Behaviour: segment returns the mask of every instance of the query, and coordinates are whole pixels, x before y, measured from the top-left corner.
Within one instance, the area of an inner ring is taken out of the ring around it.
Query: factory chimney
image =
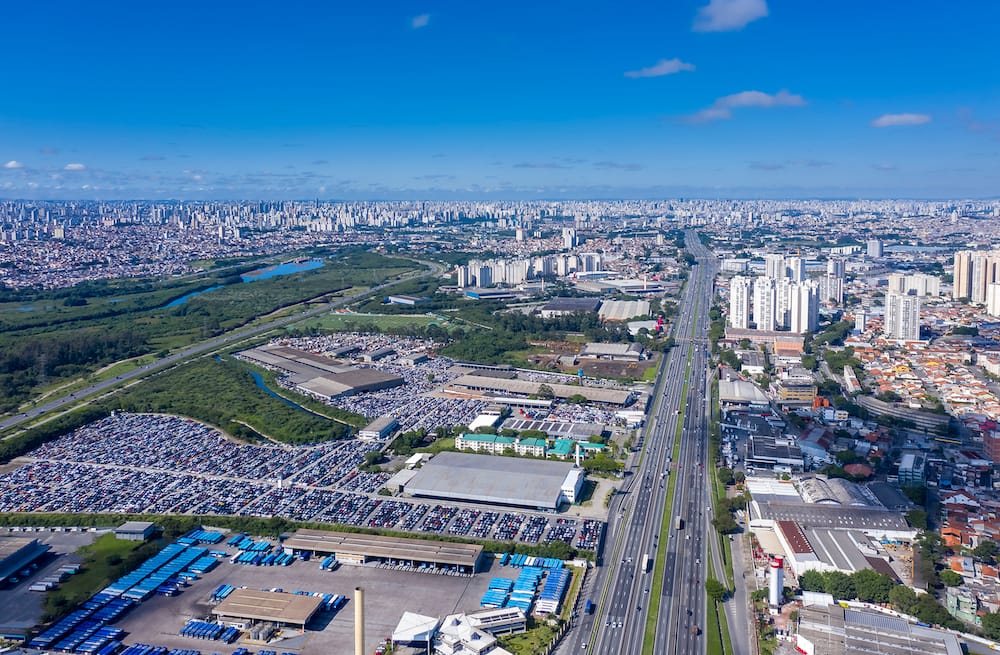
[[[355,655],[364,655],[365,651],[364,614],[364,589],[361,587],[355,587]]]

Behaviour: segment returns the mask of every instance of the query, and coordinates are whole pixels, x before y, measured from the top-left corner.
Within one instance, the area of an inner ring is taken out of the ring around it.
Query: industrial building
[[[0,583],[6,583],[21,570],[36,562],[50,550],[50,546],[32,538],[14,537],[0,537]]]
[[[399,425],[397,420],[393,416],[386,415],[378,418],[359,431],[359,436],[361,439],[374,440],[386,440],[398,429]]]
[[[913,624],[898,618],[879,613],[832,605],[808,605],[799,610],[799,622],[795,637],[795,649],[804,655],[851,655],[855,653],[864,653],[868,655],[962,655],[963,649],[954,634]]]
[[[123,524],[114,530],[115,537],[119,539],[133,541],[144,541],[150,538],[155,531],[156,527],[153,522],[137,521],[131,521]]]
[[[485,395],[507,397],[513,395],[536,396],[543,383],[513,379],[504,379],[482,375],[467,374],[455,379],[445,387],[446,391],[455,394],[484,396]],[[569,398],[575,395],[582,396],[591,402],[624,406],[631,404],[635,398],[631,391],[598,387],[581,386],[561,384],[548,384],[556,398]]]
[[[235,590],[218,605],[211,609],[220,622],[246,627],[256,622],[268,622],[283,626],[291,626],[303,629],[321,607],[323,601],[322,597],[243,588]]]
[[[856,530],[876,539],[909,542],[915,538],[917,531],[908,525],[902,515],[897,512],[881,509],[806,503],[787,504],[759,500],[755,498],[748,507],[751,519],[750,528],[774,528],[778,521],[790,521],[816,529],[827,528],[845,530]]]
[[[614,361],[623,361],[638,362],[644,357],[644,346],[639,343],[587,343],[583,349],[579,354],[579,358],[590,359],[596,359]]]
[[[570,463],[461,453],[444,452],[425,464],[405,487],[404,492],[410,496],[555,511],[562,503],[573,502],[579,496],[584,480],[584,472]]]
[[[794,440],[786,438],[777,438],[769,435],[755,434],[749,435],[745,462],[748,468],[753,467],[789,471],[801,471],[805,465],[801,449],[795,444]]]
[[[550,318],[577,313],[588,313],[597,312],[601,304],[601,300],[596,298],[574,297],[555,297],[550,300],[540,308],[540,313],[543,318]]]
[[[600,319],[606,321],[625,321],[634,318],[640,317],[644,318],[649,316],[650,310],[650,305],[649,301],[643,300],[610,300],[602,303],[598,313]]]
[[[300,529],[282,543],[286,553],[307,552],[314,554],[334,554],[339,562],[351,564],[364,564],[371,561],[388,561],[405,562],[412,566],[418,567],[424,564],[433,568],[456,568],[460,572],[475,573],[484,547],[477,544],[455,543],[410,538],[305,529]]]
[[[505,420],[501,427],[505,429],[512,429],[518,432],[529,430],[536,430],[544,432],[551,438],[557,438],[564,437],[584,441],[593,436],[603,436],[605,432],[605,427],[597,423],[578,423],[562,421],[542,420],[511,417]]]
[[[723,411],[727,411],[754,406],[769,408],[769,401],[766,395],[753,383],[741,380],[731,380],[721,379],[719,383],[719,400]]]
[[[375,369],[365,368],[358,368],[339,373],[323,375],[298,384],[296,389],[325,400],[340,396],[393,388],[404,384],[404,380],[401,376]]]

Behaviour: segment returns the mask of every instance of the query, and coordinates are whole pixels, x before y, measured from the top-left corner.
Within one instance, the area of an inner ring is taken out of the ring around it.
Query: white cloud
[[[740,30],[752,21],[765,17],[769,14],[766,0],[709,0],[709,4],[700,8],[693,26],[695,32],[716,32]]]
[[[82,171],[86,169],[85,165],[81,163],[68,163],[64,168],[64,170],[69,171]]]
[[[624,72],[624,76],[630,78],[637,78],[658,77],[677,73],[683,71],[694,71],[696,67],[692,64],[683,61],[677,58],[674,58],[669,60],[661,59],[654,65],[637,70]]]
[[[425,27],[429,24],[430,14],[421,14],[412,18],[411,25],[413,29],[419,29]]]
[[[900,126],[909,126],[926,124],[931,121],[931,116],[926,114],[904,113],[899,114],[885,114],[872,121],[871,125],[878,128]]]
[[[16,160],[12,160],[3,165],[5,169],[18,169],[23,168],[24,164]]]
[[[790,93],[786,90],[782,90],[773,95],[758,91],[751,90],[725,96],[718,99],[709,107],[698,112],[688,117],[689,122],[702,123],[732,118],[734,108],[748,107],[769,108],[783,106],[803,106],[807,104],[802,96]]]

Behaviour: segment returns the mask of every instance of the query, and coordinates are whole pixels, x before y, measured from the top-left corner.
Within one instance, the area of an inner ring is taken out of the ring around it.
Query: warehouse
[[[373,561],[390,561],[405,562],[412,567],[455,568],[464,573],[475,573],[484,547],[478,544],[454,543],[410,538],[306,529],[300,529],[282,543],[287,553],[306,552],[313,554],[334,554],[339,562],[354,564],[363,564]]]
[[[643,300],[632,301],[618,300],[609,300],[602,304],[598,313],[600,318],[605,321],[624,321],[638,317],[645,317],[649,316],[650,310],[650,305],[649,301]]]
[[[480,395],[508,396],[512,395],[537,396],[542,383],[513,379],[501,379],[480,375],[462,375],[450,383],[444,390],[454,393],[463,393],[476,392]],[[580,386],[561,384],[547,384],[556,398],[569,398],[577,395],[582,396],[591,402],[624,406],[632,403],[634,396],[631,391],[599,387]]]
[[[404,380],[401,376],[375,369],[363,368],[357,368],[334,374],[323,375],[298,384],[297,389],[311,395],[327,400],[340,396],[380,390],[396,387],[404,384]]]
[[[802,608],[799,612],[799,623],[795,638],[795,649],[804,655],[848,655],[861,652],[873,655],[961,655],[963,650],[958,640],[953,634],[919,625],[913,625],[902,619],[878,613],[832,605],[824,606],[815,605]]]
[[[388,439],[399,426],[398,421],[393,417],[389,415],[385,415],[378,418],[359,431],[359,436],[361,439],[374,440],[383,440]]]
[[[596,312],[601,305],[600,299],[594,298],[568,297],[555,297],[541,307],[540,313],[543,318],[550,318],[577,313],[589,313]]]
[[[412,496],[554,511],[561,505],[578,497],[584,481],[582,471],[569,463],[461,453],[444,452],[425,464],[405,487],[405,493]]]
[[[245,627],[256,622],[269,622],[284,626],[291,626],[303,629],[319,609],[323,601],[321,596],[302,595],[280,592],[249,589],[236,589],[224,600],[212,609],[212,613],[222,622]]]
[[[588,343],[579,354],[579,358],[608,360],[611,361],[626,361],[637,362],[643,359],[644,351],[643,345],[639,343]]]
[[[29,566],[38,560],[49,551],[50,547],[40,542],[36,539],[17,537],[1,537],[0,542],[0,583],[6,583],[22,569]]]

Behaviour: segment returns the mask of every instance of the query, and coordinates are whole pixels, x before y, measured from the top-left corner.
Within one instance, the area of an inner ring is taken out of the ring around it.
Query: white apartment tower
[[[731,279],[730,288],[729,317],[730,325],[735,328],[745,329],[750,327],[751,292],[752,284],[751,278],[743,276],[736,276]]]
[[[775,254],[765,254],[764,258],[765,262],[765,277],[775,280],[780,279],[785,277],[786,271],[784,256],[780,254]]]
[[[884,331],[887,338],[899,341],[912,341],[919,340],[920,332],[920,314],[921,300],[919,296],[894,293],[886,294]]]
[[[577,233],[575,228],[562,228],[563,246],[563,250],[573,250],[577,245]]]
[[[814,332],[818,328],[819,306],[819,289],[815,282],[807,282],[792,286],[790,293],[790,331],[796,333]]]
[[[753,311],[754,321],[758,330],[772,331],[776,329],[776,291],[774,279],[769,277],[757,278],[753,285]]]

